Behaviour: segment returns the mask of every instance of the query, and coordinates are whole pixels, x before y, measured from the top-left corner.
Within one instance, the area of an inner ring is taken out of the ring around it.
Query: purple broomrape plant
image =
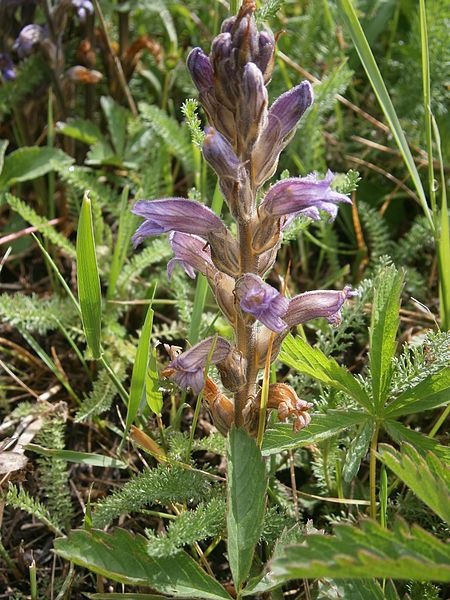
[[[290,299],[262,279],[273,267],[285,228],[299,215],[319,220],[324,211],[332,221],[336,216],[339,203],[350,203],[350,198],[331,189],[333,174],[329,171],[323,180],[315,174],[278,181],[262,195],[261,187],[276,171],[280,154],[294,134],[299,121],[314,101],[311,84],[305,81],[282,95],[269,108],[267,89],[274,63],[275,40],[270,32],[257,30],[254,18],[255,1],[244,0],[239,13],[225,21],[218,36],[213,41],[209,56],[201,48],[194,48],[186,61],[208,119],[202,151],[205,159],[216,172],[223,195],[236,225],[236,237],[225,225],[218,215],[200,203],[182,198],[137,201],[133,212],[145,219],[132,238],[137,246],[145,237],[168,233],[174,257],[168,264],[168,276],[178,264],[193,279],[198,271],[206,277],[221,309],[235,331],[233,343],[219,337],[203,340],[182,354],[170,348],[171,361],[163,373],[183,388],[199,393],[202,389],[218,429],[225,435],[233,422],[253,434],[257,431],[261,393],[258,377],[269,353],[272,361],[276,358],[283,340],[291,328],[318,317],[324,317],[333,324],[339,324],[343,303],[355,293],[349,289],[305,292]],[[285,384],[274,384],[269,387],[268,408],[277,409],[281,421],[292,417],[295,431],[309,424],[312,405],[300,399],[292,388]],[[228,398],[204,372],[208,357],[218,368],[223,385],[233,396]],[[258,206],[256,198],[264,196]]]

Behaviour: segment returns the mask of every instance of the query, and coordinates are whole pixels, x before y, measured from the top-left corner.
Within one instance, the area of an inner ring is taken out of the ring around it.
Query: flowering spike
[[[280,333],[287,328],[286,324],[282,319],[288,309],[289,301],[285,298],[274,288],[263,281],[259,276],[252,274],[245,274],[236,283],[235,293],[240,302],[240,306],[243,311],[251,315],[257,319],[272,331]]]

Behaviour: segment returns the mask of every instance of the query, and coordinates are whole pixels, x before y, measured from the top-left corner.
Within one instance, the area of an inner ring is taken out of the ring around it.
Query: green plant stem
[[[237,14],[237,13],[239,10],[241,4],[241,0],[230,0],[230,14],[233,15]]]
[[[427,435],[431,438],[433,438],[446,420],[450,413],[450,404],[449,404],[442,413],[433,426],[429,434]]]
[[[370,449],[370,515],[372,519],[376,520],[377,512],[376,489],[376,456],[378,440],[379,430],[380,426],[378,422],[374,429],[371,442]]]

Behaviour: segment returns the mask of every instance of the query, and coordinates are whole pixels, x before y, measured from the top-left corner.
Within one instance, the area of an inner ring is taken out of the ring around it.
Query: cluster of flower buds
[[[145,219],[134,235],[135,245],[147,237],[168,233],[174,256],[168,265],[168,275],[178,263],[192,279],[198,271],[206,276],[222,311],[234,329],[235,338],[232,343],[219,337],[205,339],[181,354],[172,353],[171,362],[162,373],[185,389],[189,387],[197,394],[202,388],[218,430],[226,434],[233,422],[254,434],[258,427],[260,395],[258,376],[269,352],[272,361],[276,358],[284,338],[292,327],[322,316],[335,325],[339,322],[342,305],[354,293],[348,288],[337,291],[314,291],[301,294],[290,299],[263,280],[272,267],[285,229],[299,215],[318,220],[324,210],[332,220],[337,215],[337,204],[351,200],[331,188],[333,176],[330,171],[323,180],[313,174],[306,177],[281,180],[262,194],[261,187],[275,173],[280,154],[294,133],[300,119],[313,102],[312,88],[306,81],[283,94],[269,108],[267,89],[274,63],[275,39],[269,31],[258,32],[254,18],[255,4],[252,0],[244,0],[239,14],[224,21],[220,33],[213,41],[209,57],[199,48],[192,49],[187,64],[209,122],[203,145],[203,156],[217,174],[222,193],[236,224],[237,236],[233,235],[219,216],[201,203],[181,198],[138,201],[132,211]],[[292,418],[297,431],[308,424],[311,405],[298,398],[294,390],[285,384],[276,384],[269,387],[268,407],[277,409],[280,420]],[[208,357],[218,368],[223,385],[234,397],[228,397],[204,374]]]

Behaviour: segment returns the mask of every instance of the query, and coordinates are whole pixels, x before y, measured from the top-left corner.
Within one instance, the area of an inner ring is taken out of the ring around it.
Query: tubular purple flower
[[[263,281],[259,276],[249,273],[244,275],[236,282],[235,293],[240,302],[240,308],[245,312],[250,314],[271,330],[275,332],[280,333],[288,327],[282,318],[285,315],[289,305],[289,301],[284,297],[274,288]]]
[[[298,325],[319,317],[325,317],[331,324],[339,324],[341,320],[341,312],[344,302],[351,297],[356,296],[357,292],[351,290],[351,287],[347,286],[342,290],[322,290],[307,292],[296,296],[290,300],[288,309],[284,317],[285,322],[291,327]]]
[[[200,342],[185,352],[179,355],[170,362],[168,366],[161,374],[176,382],[181,388],[186,389],[189,387],[197,394],[202,390],[205,382],[204,371],[214,338],[210,337]],[[226,360],[232,351],[231,344],[223,338],[217,337],[211,359],[211,363],[216,364]]]
[[[255,177],[258,187],[274,174],[278,163],[278,159],[281,152],[287,144],[300,119],[313,102],[313,90],[309,82],[305,81],[282,95],[273,103],[268,113],[267,123],[255,145],[252,154]]]
[[[202,93],[210,90],[214,85],[214,80],[213,69],[209,58],[200,47],[195,47],[189,54],[187,60],[187,65],[192,79],[199,92]]]
[[[259,33],[258,47],[259,45],[258,58],[255,62],[263,74],[265,84],[269,82],[272,73],[274,61],[275,42],[273,34],[268,31],[263,31]]]
[[[315,173],[303,178],[291,178],[280,181],[270,188],[260,206],[261,214],[273,217],[280,217],[290,214],[295,214],[313,208],[326,211],[330,214],[330,220],[335,219],[337,212],[337,208],[336,204],[340,202],[351,203],[351,199],[345,195],[332,190],[330,187],[333,177],[332,171],[328,171],[326,177],[322,180],[318,180]],[[313,216],[315,212],[308,212],[306,216]]]
[[[15,50],[20,58],[25,58],[31,54],[36,46],[42,42],[46,36],[46,32],[45,28],[35,24],[30,24],[22,29],[19,34],[13,45],[13,50]]]
[[[81,23],[85,22],[88,15],[92,15],[94,12],[94,8],[90,0],[72,0],[72,5],[76,12],[78,17]]]
[[[264,83],[263,75],[259,68],[253,63],[247,63],[243,71],[239,109],[240,119],[240,127],[238,132],[238,138],[240,141],[240,149],[245,148],[251,148],[258,136],[261,128],[264,124],[266,118],[268,98],[267,90]]]
[[[168,263],[167,268],[168,278],[170,279],[174,268],[177,263],[180,264],[186,273],[190,278],[195,279],[197,271],[205,275],[214,275],[217,271],[211,259],[211,253],[206,241],[197,236],[176,231],[169,234],[169,241],[175,256]]]
[[[177,231],[194,234],[206,237],[213,232],[219,232],[226,231],[225,226],[219,217],[209,208],[197,202],[181,198],[170,198],[150,201],[146,200],[138,201],[132,209],[133,213],[144,218],[144,222],[137,230],[132,239],[136,247],[144,238],[157,235],[171,231]]]
[[[1,53],[0,56],[0,70],[3,80],[7,82],[12,81],[16,79],[16,74],[15,70],[14,65],[9,54]]]
[[[217,131],[210,127],[205,128],[205,136],[202,149],[203,154],[208,163],[210,164],[220,178],[229,178],[235,180],[239,178],[238,173],[241,167],[241,163],[234,152],[232,147],[228,140]]]

